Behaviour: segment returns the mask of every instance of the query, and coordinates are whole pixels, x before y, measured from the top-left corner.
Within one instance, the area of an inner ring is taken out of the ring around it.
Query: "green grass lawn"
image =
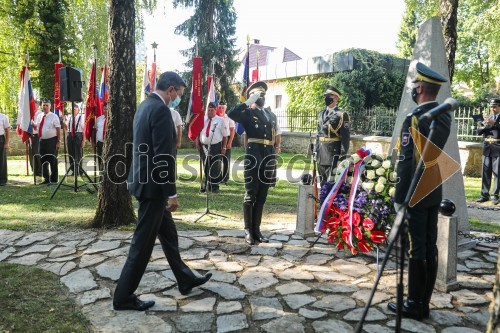
[[[54,274],[41,269],[28,266],[0,263],[0,332],[92,332],[90,324],[76,306],[73,300],[69,298],[67,289],[59,282],[59,278]]]

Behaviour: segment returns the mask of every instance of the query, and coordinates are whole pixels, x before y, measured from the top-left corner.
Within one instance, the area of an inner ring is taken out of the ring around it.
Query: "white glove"
[[[256,92],[252,94],[245,102],[246,105],[249,106],[254,103],[256,102],[256,101],[260,96],[260,92]]]

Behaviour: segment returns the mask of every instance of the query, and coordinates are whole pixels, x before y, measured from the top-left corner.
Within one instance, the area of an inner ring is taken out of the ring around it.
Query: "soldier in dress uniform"
[[[348,153],[350,140],[349,121],[349,115],[338,107],[337,103],[341,95],[340,91],[333,86],[328,85],[324,94],[325,100],[325,109],[320,112],[318,118],[318,129],[315,152],[316,152],[316,161],[318,165],[318,170],[320,177],[320,182],[321,186],[327,181],[332,171],[336,166],[339,160]]]
[[[246,154],[245,159],[250,163],[246,163],[244,170],[246,192],[243,205],[245,237],[246,242],[254,245],[256,241],[261,242],[266,242],[270,241],[261,234],[260,228],[263,210],[269,188],[274,181],[273,178],[275,174],[274,170],[276,161],[275,156],[280,152],[281,136],[281,131],[278,125],[276,115],[268,108],[264,108],[267,87],[266,83],[259,81],[249,87],[247,91],[247,99],[245,103],[238,104],[228,112],[228,117],[239,123],[244,127],[248,141],[246,148]],[[254,102],[256,107],[250,107]]]
[[[436,243],[437,235],[438,210],[442,199],[442,186],[439,185],[420,201],[412,206],[408,206],[407,213],[409,224],[408,296],[403,306],[402,316],[418,320],[429,317],[429,304],[434,287],[437,272],[438,256]],[[420,116],[439,105],[436,98],[442,84],[448,81],[447,78],[421,63],[416,63],[417,75],[413,81],[412,98],[418,106],[406,117],[403,124],[399,143],[400,155],[400,160],[397,166],[397,174],[399,181],[396,186],[395,199],[395,206],[398,210],[405,200],[417,165],[420,159],[420,152],[423,147],[417,148],[417,144],[424,145],[420,137],[413,138],[410,133],[410,127],[416,130],[422,135],[428,138],[432,121],[428,119],[419,120]],[[446,112],[434,119],[435,125],[432,141],[439,149],[443,149],[450,133],[451,119],[450,113]],[[437,165],[432,178],[440,179],[439,165]],[[387,305],[390,310],[396,312],[397,304],[392,302]],[[432,160],[425,165],[433,166]]]
[[[500,99],[496,98],[490,100],[489,106],[493,113],[489,117],[485,117],[484,122],[481,123],[477,131],[478,135],[484,135],[485,139],[483,146],[482,167],[482,182],[481,197],[475,201],[479,202],[487,202],[490,198],[489,192],[491,187],[492,173],[494,176],[494,183],[491,197],[493,205],[497,205],[499,201],[500,185]]]

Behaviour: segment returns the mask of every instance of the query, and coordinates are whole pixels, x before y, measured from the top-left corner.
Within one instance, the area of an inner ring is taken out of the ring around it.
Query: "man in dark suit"
[[[437,233],[438,211],[442,198],[442,179],[439,168],[439,164],[435,163],[449,136],[451,123],[451,116],[449,112],[441,115],[434,120],[435,124],[432,143],[439,148],[434,150],[424,159],[426,167],[432,174],[427,180],[419,179],[423,183],[429,184],[437,180],[435,189],[429,186],[429,193],[422,199],[414,204],[411,200],[407,209],[409,228],[408,296],[402,311],[403,316],[418,320],[429,317],[429,304],[433,291],[437,273],[438,258],[437,245]],[[447,78],[421,63],[416,63],[417,75],[413,81],[412,96],[417,106],[405,119],[402,128],[399,147],[401,159],[397,166],[397,174],[399,181],[396,186],[395,199],[396,210],[404,203],[414,174],[423,170],[415,170],[418,163],[421,158],[420,153],[423,149],[423,138],[416,133],[414,138],[411,129],[427,138],[430,132],[431,119],[418,120],[420,116],[439,105],[436,98],[442,84],[448,81]],[[397,304],[390,302],[387,307],[392,311],[396,312]]]
[[[318,164],[318,170],[320,177],[321,186],[327,181],[330,176],[332,171],[336,167],[341,156],[345,156],[348,152],[350,142],[349,115],[338,107],[337,103],[341,95],[340,91],[333,86],[328,85],[324,94],[325,102],[325,109],[320,112],[318,116],[318,130],[316,144],[316,161]]]
[[[500,187],[500,99],[495,98],[490,100],[489,105],[492,113],[489,117],[485,117],[484,122],[481,123],[477,131],[478,135],[484,135],[485,139],[483,146],[482,161],[482,181],[481,198],[477,199],[476,202],[487,202],[490,198],[489,194],[493,173],[494,179],[494,183],[491,197],[493,205],[497,205],[499,201]]]
[[[166,72],[160,75],[156,89],[139,107],[134,117],[133,129],[134,135],[132,168],[129,173],[128,184],[130,193],[136,197],[139,203],[138,222],[130,247],[129,254],[123,269],[114,294],[113,306],[115,310],[136,310],[143,311],[154,305],[154,301],[140,301],[134,293],[144,273],[152,252],[157,235],[165,255],[176,278],[179,290],[183,295],[188,294],[191,289],[204,283],[211,277],[211,273],[198,278],[182,260],[179,253],[177,232],[171,213],[176,211],[179,205],[177,200],[175,166],[176,134],[170,108],[178,105],[186,85],[179,75],[173,72]]]
[[[246,193],[244,199],[243,208],[245,237],[245,241],[252,245],[256,242],[269,242],[268,238],[263,236],[260,230],[264,205],[266,201],[269,188],[275,181],[276,154],[280,153],[281,133],[276,116],[269,108],[264,108],[267,84],[259,80],[248,88],[246,102],[238,104],[228,112],[228,117],[239,123],[245,128],[247,140],[245,160],[249,162],[244,165],[245,187]],[[250,107],[254,102],[256,107]]]

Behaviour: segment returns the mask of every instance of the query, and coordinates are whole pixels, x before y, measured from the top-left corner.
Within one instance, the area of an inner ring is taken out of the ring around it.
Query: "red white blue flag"
[[[19,108],[17,122],[17,131],[18,135],[22,136],[23,143],[27,141],[32,133],[32,120],[37,108],[33,93],[30,77],[29,68],[30,67],[24,66],[23,67],[20,74],[21,78],[21,86],[19,100]]]

